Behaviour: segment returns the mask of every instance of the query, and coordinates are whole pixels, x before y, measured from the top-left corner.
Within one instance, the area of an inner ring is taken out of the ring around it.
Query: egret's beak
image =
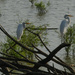
[[[31,23],[27,23],[25,24],[29,24]]]
[[[68,15],[69,17],[73,17],[73,15]]]

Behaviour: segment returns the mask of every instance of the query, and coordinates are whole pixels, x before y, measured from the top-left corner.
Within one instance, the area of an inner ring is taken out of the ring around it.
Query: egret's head
[[[25,22],[22,23],[23,27],[24,29],[25,27]]]
[[[24,25],[25,25],[25,22],[21,23]]]
[[[65,15],[64,18],[67,19],[69,17],[74,17],[71,15]]]
[[[24,22],[22,23],[24,28],[25,28],[25,24],[29,24],[31,23],[26,23]]]

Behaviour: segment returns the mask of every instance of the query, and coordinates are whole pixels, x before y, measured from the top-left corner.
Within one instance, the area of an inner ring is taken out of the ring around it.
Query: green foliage
[[[47,6],[50,6],[50,1],[48,1]]]
[[[3,43],[0,43],[0,46],[1,46],[1,50],[3,53],[6,53],[7,55],[15,56],[15,57],[21,57],[16,52],[9,47],[12,47],[15,43],[9,38],[8,37],[6,38],[6,42]],[[13,49],[14,49],[19,52],[22,50],[19,49],[20,47],[17,45],[14,46]],[[13,37],[13,38],[16,38],[16,37]],[[10,48],[10,49],[9,48]],[[9,50],[8,50],[9,49]]]
[[[47,38],[45,36],[48,34],[45,31],[46,30],[46,27],[47,25],[40,25],[40,26],[35,26],[35,25],[33,25],[32,23],[28,25],[27,23],[26,28],[29,29],[27,30],[25,29],[23,33],[23,36],[21,37],[21,40],[19,42],[22,43],[25,46],[31,49],[34,50],[33,46],[31,45],[34,44],[37,47],[37,46],[42,46],[42,43],[40,42],[39,38],[35,35],[32,33],[28,31],[29,30],[37,34],[39,34],[44,41],[44,43],[46,43],[47,44],[48,42]],[[26,50],[27,50],[22,48],[22,47],[20,47],[20,46],[16,45],[13,47],[13,49],[10,48],[11,47],[15,44],[10,38],[7,37],[6,42],[5,43],[2,43],[0,44],[2,47],[1,47],[1,50],[3,53],[6,53],[7,55],[11,55],[15,57],[24,58],[21,56],[22,55],[28,58],[31,60],[33,59],[33,53],[32,53]],[[16,51],[19,52],[19,54],[18,53],[16,53]],[[16,39],[16,37],[12,37]],[[29,21],[26,21],[26,22],[29,22]],[[36,28],[38,28],[37,30]],[[15,49],[13,50],[13,49]],[[22,54],[20,55],[20,54]],[[35,30],[36,29],[36,30]],[[40,34],[41,34],[41,35]],[[9,48],[10,48],[10,49]],[[9,50],[8,49],[9,49]]]
[[[67,54],[67,56],[72,49],[72,52],[75,48],[74,46],[75,44],[75,23],[72,27],[71,25],[67,30],[67,34],[66,32],[64,39],[66,43],[70,43],[72,45],[69,47],[64,48],[66,49]]]
[[[25,43],[22,43],[28,46],[31,46],[31,43],[35,44],[35,46],[36,46],[40,45],[41,47],[41,44],[39,38],[37,36],[30,32],[25,29],[24,33],[22,37],[23,40],[20,40]],[[45,28],[49,25],[44,25],[36,26],[31,23],[32,24],[28,24],[27,23],[26,28],[35,33],[40,35],[43,40],[45,40],[45,38],[44,38],[47,34],[45,30],[47,29]],[[25,22],[30,22],[28,20]],[[46,41],[44,43],[48,41],[46,39]]]
[[[46,7],[47,6],[51,5],[50,4],[50,1],[47,1],[49,2],[45,5],[43,1],[39,2],[41,3],[35,3],[35,5],[38,10],[39,14],[45,14],[47,12]]]

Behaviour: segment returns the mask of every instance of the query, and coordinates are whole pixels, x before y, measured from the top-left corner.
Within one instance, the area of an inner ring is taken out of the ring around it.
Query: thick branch
[[[40,36],[37,34],[26,28],[26,30],[27,30],[33,34],[37,36],[39,37],[37,38],[39,38],[41,42],[49,53],[51,53],[51,52],[42,40]],[[45,54],[47,54],[43,52],[37,48],[32,44],[32,46],[40,52],[40,53],[44,55]],[[63,63],[65,63],[63,61],[56,56],[54,56],[56,59]]]
[[[51,60],[52,60],[53,56],[55,56],[55,55],[59,50],[60,52],[60,49],[66,46],[70,46],[70,44],[61,43],[63,44],[60,45],[47,56],[47,58],[43,59],[43,60],[38,62],[38,63],[45,64]],[[38,69],[40,66],[38,65],[36,65],[33,67]]]
[[[47,56],[47,58],[43,59],[45,60],[40,61],[40,63],[45,64],[51,60],[52,60],[53,56],[55,56],[56,53],[61,50],[61,48],[68,46],[70,46],[70,44],[63,43],[60,45]]]
[[[56,62],[58,64],[67,68],[68,70],[69,68],[69,71],[73,73],[74,72],[72,68],[61,60],[57,57],[56,56],[54,56],[62,62],[60,62],[58,61],[53,58],[52,57],[52,61]],[[41,54],[45,56],[46,58],[48,55],[40,50],[32,44],[34,48],[41,52]]]

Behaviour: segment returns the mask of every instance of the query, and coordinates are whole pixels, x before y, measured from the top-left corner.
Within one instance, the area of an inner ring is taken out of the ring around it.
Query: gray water
[[[74,16],[74,17],[71,18],[71,25],[75,24],[75,0],[50,0],[51,5],[48,7],[48,11],[45,15],[40,17],[40,16],[37,15],[37,11],[35,6],[33,7],[31,7],[31,2],[30,4],[29,0],[0,0],[0,12],[2,15],[0,18],[0,23],[6,30],[10,35],[12,35],[16,36],[16,31],[18,24],[19,23],[24,21],[28,19],[35,25],[38,25],[49,24],[49,27],[54,28],[59,28],[61,21],[63,20],[63,16],[66,14],[70,14]],[[50,30],[46,32],[50,33],[47,35],[49,36],[47,36],[50,42],[49,41],[50,46],[47,47],[51,50],[51,51],[57,47],[61,42],[60,38],[59,37],[58,32],[57,34],[54,30]],[[72,61],[72,59],[68,61],[65,56],[66,56],[65,50],[63,48],[61,51],[56,54],[63,60],[68,63],[74,63],[74,61]],[[0,30],[0,41],[4,42],[5,40],[5,36]],[[49,0],[43,0],[42,1],[46,2]],[[56,67],[61,68],[60,66],[56,65]],[[59,33],[59,29],[57,30]],[[40,1],[42,0],[37,0]]]

